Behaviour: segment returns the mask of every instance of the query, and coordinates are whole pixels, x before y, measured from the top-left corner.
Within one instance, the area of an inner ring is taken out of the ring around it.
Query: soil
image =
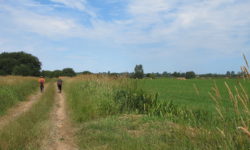
[[[19,103],[9,109],[6,113],[6,114],[0,117],[0,129],[1,129],[12,121],[13,121],[23,114],[24,113],[28,111],[37,101],[38,103],[38,101],[42,95],[39,88],[39,91],[32,95],[28,97],[28,100],[26,101],[19,102]],[[45,86],[45,91],[46,89],[46,84]]]
[[[78,150],[78,148],[76,144],[75,143],[75,136],[74,131],[71,124],[67,114],[66,111],[65,97],[63,93],[57,93],[55,97],[55,101],[54,110],[52,111],[51,118],[51,124],[49,128],[49,134],[48,138],[45,139],[43,149],[46,150]]]

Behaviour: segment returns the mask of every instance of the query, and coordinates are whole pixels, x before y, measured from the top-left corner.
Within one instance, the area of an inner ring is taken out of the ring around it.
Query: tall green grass
[[[20,77],[9,76],[5,77],[0,77],[0,116],[4,114],[8,108],[9,108],[17,103],[17,102],[26,100],[27,96],[31,94],[38,89],[38,84],[36,78],[30,77]]]
[[[112,89],[111,91],[112,86],[96,81],[80,81],[82,82],[74,81],[70,81],[72,82],[67,82],[64,84],[65,86],[66,95],[68,104],[70,109],[72,113],[71,112],[72,119],[78,122],[82,122],[88,120],[94,119],[104,115],[102,110],[102,106],[104,107],[108,104],[107,108],[113,106],[112,101],[109,100],[112,99]],[[113,112],[109,112],[109,113],[116,112],[116,110],[109,110]]]
[[[46,134],[47,126],[49,118],[49,115],[52,109],[54,101],[55,91],[55,87],[51,84],[49,84],[46,91],[45,92],[39,101],[27,112],[21,116],[16,120],[12,122],[7,126],[0,130],[0,150],[36,150],[40,148],[44,137]]]
[[[248,149],[250,144],[249,137],[239,127],[250,128],[249,123],[250,114],[239,111],[245,114],[241,117],[235,115],[235,106],[230,99],[230,95],[224,83],[227,81],[230,87],[239,87],[240,83],[246,87],[245,91],[249,94],[247,80],[229,80],[225,79],[211,80],[190,80],[182,81],[170,79],[148,80],[142,80],[118,79],[114,80],[105,78],[97,77],[98,78],[82,79],[76,78],[66,82],[65,89],[72,116],[81,129],[78,135],[80,147],[84,149],[232,149]],[[224,109],[223,114],[224,118],[223,121],[217,112],[216,105],[210,96],[218,94],[218,90],[220,94],[220,110]],[[243,91],[239,91],[232,90],[233,98]],[[122,114],[129,114],[127,119],[121,121]],[[136,134],[142,132],[144,133],[134,136],[130,136],[131,132]],[[238,104],[240,109],[245,107]],[[173,128],[163,127],[171,125]],[[250,108],[249,101],[246,107]],[[245,124],[240,123],[242,119]]]

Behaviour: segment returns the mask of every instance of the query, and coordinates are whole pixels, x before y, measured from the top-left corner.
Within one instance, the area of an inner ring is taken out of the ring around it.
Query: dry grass
[[[200,93],[199,90],[196,85],[197,84],[193,83],[193,86],[198,97],[199,95],[200,97]]]
[[[0,85],[9,85],[20,84],[20,83],[32,80],[37,80],[37,78],[35,77],[30,77],[16,76],[4,76],[0,77]]]
[[[224,82],[225,86],[227,90],[229,96],[229,100],[233,107],[234,113],[234,126],[235,130],[239,129],[245,134],[250,137],[249,127],[250,125],[250,114],[249,107],[250,109],[249,97],[245,89],[240,82],[238,86],[230,87],[227,82]],[[213,94],[209,92],[209,94],[212,99],[215,103],[216,110],[218,113],[221,119],[224,120],[226,115],[222,113],[224,112],[225,114],[225,109],[226,109],[224,105],[222,105],[221,100],[220,92],[216,84],[215,84],[213,88],[212,87]],[[244,73],[245,77],[250,77],[249,70],[249,65],[247,60],[244,54],[243,55],[246,65],[247,66],[242,66],[241,68]],[[218,128],[218,132],[222,134],[222,135],[226,135],[225,134],[223,130]]]

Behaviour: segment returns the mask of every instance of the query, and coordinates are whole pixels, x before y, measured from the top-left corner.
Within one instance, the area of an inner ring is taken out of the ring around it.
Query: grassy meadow
[[[138,80],[123,78],[117,79],[104,76],[79,76],[74,78],[66,79],[64,90],[67,98],[68,108],[72,119],[79,128],[77,135],[79,145],[81,149],[112,149],[116,150],[135,149],[232,149],[249,149],[250,145],[249,136],[245,129],[250,128],[249,100],[248,95],[250,89],[249,80],[239,79],[196,79],[188,80],[166,79],[148,79]]]
[[[1,76],[0,79],[0,116],[4,114],[8,108],[9,108],[14,105],[18,102],[26,100],[27,96],[28,96],[37,90],[38,88],[37,78],[33,77],[29,77],[7,76]]]

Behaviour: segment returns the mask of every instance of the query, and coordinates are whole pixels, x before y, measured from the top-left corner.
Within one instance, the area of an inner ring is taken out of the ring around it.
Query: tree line
[[[119,76],[124,76],[132,78],[140,79],[145,78],[152,78],[150,79],[159,78],[183,78],[190,79],[198,77],[211,78],[226,78],[224,77],[232,78],[243,77],[245,74],[242,72],[235,73],[234,71],[227,71],[226,74],[207,73],[208,74],[197,74],[193,71],[181,72],[169,72],[165,71],[161,73],[157,72],[148,73],[144,73],[143,67],[140,63],[139,65],[136,65],[134,69],[134,72],[126,72],[118,73],[107,71],[109,72],[100,72],[96,74],[102,75],[106,75],[118,77]],[[89,71],[85,71],[81,73],[78,74],[94,74]]]
[[[12,75],[33,76],[43,76],[52,78],[55,77],[64,76],[68,76],[72,77],[78,75],[76,74],[95,74],[91,72],[89,71],[85,71],[78,73],[77,73],[71,68],[65,68],[61,70],[53,70],[55,71],[43,70],[41,72],[41,66],[42,64],[37,57],[27,53],[23,52],[15,52],[7,53],[9,52],[4,52],[0,54],[0,75]],[[135,72],[111,73],[110,71],[106,72],[99,73],[95,73],[96,74],[115,76],[116,77],[121,76],[125,76],[127,77],[140,79],[145,78],[155,78],[166,77],[185,78],[189,79],[197,77],[240,77],[245,75],[241,72],[236,73],[233,71],[228,71],[224,74],[211,74],[213,73],[203,74],[197,75],[194,71],[182,72],[175,72],[171,73],[165,71],[161,73],[158,72],[154,73],[144,73],[144,71],[143,66],[140,64],[135,66],[134,71]]]

